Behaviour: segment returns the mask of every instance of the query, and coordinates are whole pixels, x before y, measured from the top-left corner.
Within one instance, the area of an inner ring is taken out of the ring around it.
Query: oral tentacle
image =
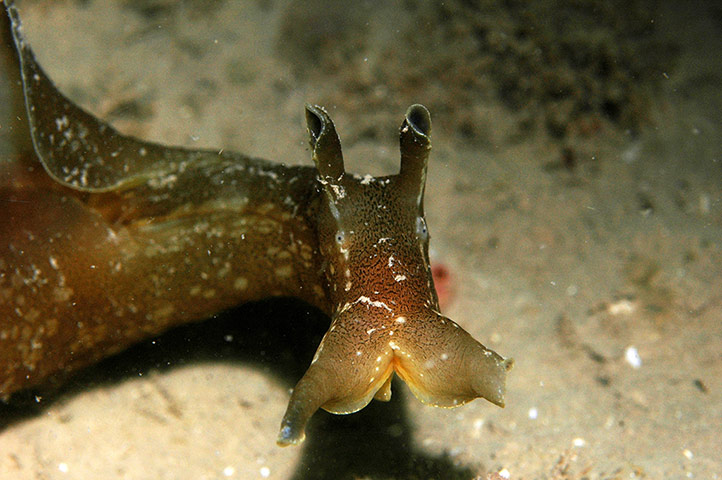
[[[331,328],[322,341],[307,371],[295,387],[282,421],[277,443],[282,446],[301,443],[305,437],[305,426],[312,415],[320,408],[336,414],[347,414],[356,412],[366,406],[374,397],[379,395],[385,399],[390,398],[390,388],[389,379],[393,373],[393,353],[382,333],[370,332],[363,326],[363,317],[350,314],[343,321],[335,320]]]
[[[454,322],[434,312],[430,312],[427,317],[414,323],[407,323],[406,328],[398,334],[398,348],[396,372],[408,385],[417,398],[425,404],[443,407],[453,407],[461,405],[477,398],[484,398],[497,405],[503,407],[505,403],[506,383],[506,375],[513,365],[513,360],[504,358],[475,340],[472,336]]]

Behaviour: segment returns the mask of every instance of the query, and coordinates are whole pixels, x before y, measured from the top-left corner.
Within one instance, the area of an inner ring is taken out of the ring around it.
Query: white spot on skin
[[[56,127],[59,132],[68,127],[69,126],[69,122],[67,116],[63,116],[59,118],[56,118],[55,123],[56,123]]]
[[[73,294],[73,289],[66,287],[56,287],[53,291],[53,299],[57,302],[66,302],[70,299]]]
[[[165,319],[169,317],[174,313],[174,309],[173,305],[168,304],[163,306],[162,306],[157,309],[153,312],[153,318],[158,319]]]
[[[329,184],[334,193],[337,199],[341,199],[345,197],[345,190],[342,186],[333,184]]]
[[[401,274],[397,275],[394,278],[396,282],[400,282],[405,280],[408,278],[404,275],[399,275]]]
[[[361,302],[359,303],[364,303],[370,306],[376,307],[383,308],[389,311],[392,311],[384,302],[380,301],[374,301],[370,299],[371,298],[365,296],[361,296],[353,303],[355,304]]]
[[[396,318],[395,323],[402,324],[404,324],[406,322],[406,318],[402,316],[400,316]]]
[[[292,273],[292,269],[290,265],[284,265],[278,267],[274,270],[277,277],[282,278],[286,278],[290,277]]]
[[[343,245],[339,245],[339,250],[343,256],[346,261],[350,260],[349,259],[349,249],[344,247]]]
[[[239,277],[237,278],[236,278],[233,285],[236,290],[243,290],[247,289],[248,285],[248,280],[244,277]]]

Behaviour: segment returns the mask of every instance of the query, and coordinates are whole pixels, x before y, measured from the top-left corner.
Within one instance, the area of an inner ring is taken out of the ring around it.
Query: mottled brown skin
[[[319,407],[335,413],[350,413],[361,409],[373,398],[389,400],[391,376],[397,372],[422,402],[451,408],[481,396],[503,407],[506,373],[513,364],[487,349],[440,312],[428,262],[428,234],[422,208],[431,123],[428,112],[421,104],[410,107],[401,128],[401,173],[379,178],[346,174],[334,125],[322,107],[307,106],[306,113],[315,167],[288,167],[231,153],[189,150],[159,145],[124,136],[72,103],[57,90],[39,66],[23,37],[17,10],[6,2],[20,61],[31,134],[37,158],[0,162],[0,200],[4,215],[0,227],[0,397],[71,372],[176,325],[203,318],[243,302],[281,295],[298,297],[328,312],[333,320],[309,368],[293,392],[277,438],[280,446],[301,442],[306,422]]]

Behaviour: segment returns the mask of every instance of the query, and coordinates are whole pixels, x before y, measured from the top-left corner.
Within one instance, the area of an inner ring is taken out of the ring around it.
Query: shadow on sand
[[[0,405],[0,432],[14,423],[39,415],[51,404],[91,389],[121,382],[125,379],[154,372],[163,372],[179,366],[207,362],[240,363],[256,367],[272,375],[285,386],[292,387],[304,373],[328,325],[328,318],[319,311],[293,299],[274,299],[244,305],[202,322],[176,328],[160,336],[137,345],[75,375],[59,387],[52,390],[22,392],[12,398],[9,404]],[[346,416],[335,416],[319,410],[309,424],[301,462],[293,480],[322,479],[469,479],[474,477],[473,469],[455,466],[447,456],[433,457],[413,447],[412,430],[405,406],[404,389],[396,388],[391,401],[387,403],[374,401],[360,412]],[[42,405],[34,402],[34,395],[40,393],[43,397]],[[232,335],[233,341],[227,342],[228,335]]]

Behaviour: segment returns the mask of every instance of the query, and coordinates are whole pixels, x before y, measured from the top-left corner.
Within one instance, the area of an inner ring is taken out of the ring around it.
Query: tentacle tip
[[[479,396],[485,398],[494,404],[502,408],[505,408],[505,400],[507,389],[506,383],[507,377],[507,373],[514,367],[514,361],[511,357],[498,361],[498,367],[496,370],[496,375],[489,375],[486,381],[490,383],[479,390]]]
[[[287,424],[282,426],[279,432],[276,442],[278,446],[284,447],[293,445],[297,445],[301,443],[305,440],[305,433],[303,429],[294,428],[294,425]]]
[[[325,112],[322,107],[316,105],[306,104],[305,107],[307,127],[310,137],[312,148],[314,148],[320,137],[324,127],[324,118]]]
[[[412,128],[413,128],[417,135],[424,137],[428,137],[431,132],[431,117],[427,108],[420,104],[413,104],[407,109],[405,117],[407,124]]]
[[[507,372],[511,371],[513,368],[515,364],[515,362],[513,358],[507,358],[503,360],[502,364],[506,371]]]

